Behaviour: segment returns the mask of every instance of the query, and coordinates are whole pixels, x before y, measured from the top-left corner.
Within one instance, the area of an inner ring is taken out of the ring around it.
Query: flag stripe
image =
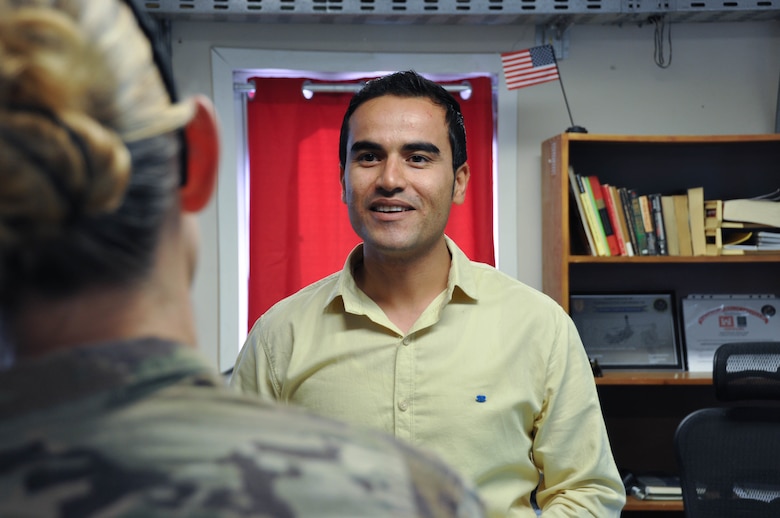
[[[505,73],[510,73],[521,72],[524,70],[528,70],[527,75],[536,72],[540,72],[544,71],[551,70],[557,73],[557,67],[554,65],[547,65],[549,66],[535,67],[537,68],[522,67],[512,66],[504,68]]]
[[[522,74],[516,77],[508,78],[508,82],[517,79],[529,78],[547,76],[553,77],[558,77],[558,72],[554,69],[548,69],[546,70],[534,71]]]
[[[524,50],[507,53],[501,55],[505,78],[508,89],[515,89],[555,80],[559,78],[558,68],[554,56],[554,51],[550,45],[543,45]]]
[[[537,76],[524,76],[520,78],[515,78],[507,81],[507,85],[510,86],[520,85],[529,86],[533,84],[541,83],[556,80],[560,77],[556,74],[545,74]]]
[[[544,78],[532,80],[520,81],[514,81],[510,83],[506,83],[509,90],[518,89],[523,87],[530,86],[547,82],[552,81],[558,79],[557,75],[556,77]]]

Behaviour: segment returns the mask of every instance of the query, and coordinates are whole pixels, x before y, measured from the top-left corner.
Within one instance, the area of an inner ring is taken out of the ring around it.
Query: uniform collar
[[[110,397],[113,403],[117,400],[116,390],[121,389],[125,397],[134,397],[157,385],[171,383],[188,376],[196,376],[211,380],[216,384],[218,379],[203,358],[194,349],[172,342],[155,338],[146,338],[90,345],[55,352],[36,359],[19,361],[14,367],[0,374],[0,419],[57,406],[77,399]]]

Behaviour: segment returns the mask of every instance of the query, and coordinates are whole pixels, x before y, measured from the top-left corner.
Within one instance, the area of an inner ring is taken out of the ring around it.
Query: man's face
[[[463,164],[453,176],[452,160],[444,109],[425,98],[404,98],[388,95],[369,100],[356,109],[350,119],[345,169],[341,171],[342,199],[347,205],[351,223],[355,231],[364,240],[366,252],[377,252],[389,257],[408,258],[427,252],[442,239],[452,203],[463,204],[469,173],[468,164]]]

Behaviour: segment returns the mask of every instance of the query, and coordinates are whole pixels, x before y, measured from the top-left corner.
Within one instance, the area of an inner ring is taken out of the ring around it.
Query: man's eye
[[[359,155],[358,154],[357,160],[360,162],[373,162],[379,159],[377,157],[375,154],[371,153],[364,153]]]
[[[422,155],[411,155],[409,159],[411,162],[420,164],[425,163],[429,161],[427,157]]]

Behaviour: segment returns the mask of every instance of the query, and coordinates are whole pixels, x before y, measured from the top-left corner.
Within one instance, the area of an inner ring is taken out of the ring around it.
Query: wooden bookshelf
[[[680,500],[670,500],[666,501],[660,500],[640,500],[631,496],[629,496],[623,509],[625,511],[676,511],[683,512],[683,502]]]
[[[772,191],[778,187],[777,165],[780,161],[780,135],[700,136],[631,136],[564,133],[542,143],[543,277],[543,290],[568,311],[571,293],[627,293],[670,292],[674,294],[675,313],[679,323],[681,298],[691,294],[780,294],[780,254],[729,256],[637,256],[595,257],[589,254],[578,230],[579,218],[576,205],[570,202],[568,170],[571,165],[578,174],[598,176],[602,183],[633,188],[640,193],[678,194],[692,187],[704,186],[705,199],[745,198]],[[620,468],[635,472],[678,472],[672,442],[677,425],[689,413],[699,408],[717,405],[710,373],[691,373],[680,370],[604,370],[604,377],[595,378],[614,456]],[[627,517],[658,516],[669,518],[684,514],[682,501],[641,501],[629,496],[624,512]]]
[[[680,371],[619,371],[605,370],[602,377],[595,378],[597,385],[698,385],[712,386],[712,376],[708,373],[704,373]]]

